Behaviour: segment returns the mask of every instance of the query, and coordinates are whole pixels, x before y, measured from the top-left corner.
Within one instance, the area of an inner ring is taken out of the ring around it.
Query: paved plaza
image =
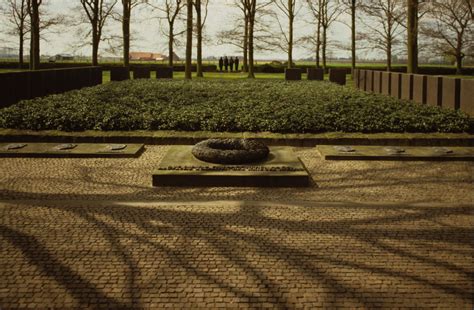
[[[199,308],[203,309],[224,308],[416,308],[473,309],[474,239],[473,187],[474,164],[465,162],[397,162],[323,161],[314,148],[294,148],[311,174],[313,184],[308,188],[151,188],[151,175],[166,152],[168,146],[149,146],[139,159],[67,159],[13,158],[0,160],[0,309],[17,308]]]

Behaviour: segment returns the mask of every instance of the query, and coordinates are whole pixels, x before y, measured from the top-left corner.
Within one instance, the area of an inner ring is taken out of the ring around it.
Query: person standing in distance
[[[228,71],[229,61],[227,56],[225,56],[224,59],[224,65],[226,73]]]
[[[235,57],[235,63],[234,61],[235,65],[235,71],[238,72],[239,70],[239,58],[237,57]]]
[[[222,73],[223,68],[223,64],[224,60],[223,62],[223,57],[220,57],[219,60],[219,68]]]
[[[230,67],[230,71],[233,72],[234,64],[234,59],[231,55],[229,62]]]

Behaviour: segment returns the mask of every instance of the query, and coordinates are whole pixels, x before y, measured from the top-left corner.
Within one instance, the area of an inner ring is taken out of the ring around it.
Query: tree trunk
[[[323,68],[326,72],[327,68],[326,49],[327,45],[327,29],[324,25],[323,27],[323,31],[322,48],[322,52]]]
[[[20,31],[19,40],[19,69],[23,69],[22,68],[24,62],[23,60],[24,54],[24,35],[23,30]]]
[[[456,74],[458,75],[462,75],[462,63],[463,57],[459,51],[456,56]]]
[[[123,39],[123,62],[125,67],[129,66],[130,41],[130,23],[131,9],[131,5],[130,0],[122,0],[123,2],[123,19],[122,23]]]
[[[407,0],[407,53],[408,57],[407,62],[407,73],[417,73],[418,61],[418,44],[417,40],[418,34],[418,0]]]
[[[248,41],[249,25],[249,21],[248,14],[246,14],[245,19],[244,33],[243,52],[243,72],[248,72]]]
[[[92,40],[92,65],[94,66],[98,66],[98,53],[100,38],[98,34],[98,32],[97,25],[95,24],[93,25]]]
[[[255,78],[254,69],[254,23],[256,7],[256,0],[251,0],[249,16],[249,29],[248,38],[249,44],[248,42],[249,54],[249,63],[248,78]]]
[[[40,2],[37,0],[31,0],[30,12],[31,28],[31,43],[30,48],[31,46],[30,55],[30,70],[38,70],[40,67],[40,27],[39,10]]]
[[[202,60],[202,30],[201,9],[201,0],[195,0],[196,13],[197,35],[197,77],[203,77]]]
[[[185,74],[185,78],[188,79],[192,79],[192,43],[193,21],[193,1],[191,0],[187,0],[187,28],[186,49],[186,53]]]
[[[174,46],[174,27],[173,23],[169,23],[169,31],[168,50],[168,65],[171,67],[173,67],[174,57],[174,50],[173,52]]]
[[[391,42],[388,42],[386,54],[387,54],[387,58],[386,63],[387,61],[387,66],[386,70],[387,72],[391,72],[392,68],[392,55],[391,46]]]
[[[320,68],[320,56],[321,38],[321,16],[319,16],[318,21],[317,31],[316,52],[316,67],[319,68]],[[321,12],[321,11],[322,10],[318,11]]]
[[[353,70],[356,68],[356,22],[355,24],[356,18],[356,0],[352,0],[351,7],[351,51],[352,57],[351,66]]]
[[[293,0],[288,0],[289,29],[289,33],[288,52],[288,62],[287,67],[291,69],[293,66],[293,22],[294,18],[293,11],[294,10],[293,5]]]

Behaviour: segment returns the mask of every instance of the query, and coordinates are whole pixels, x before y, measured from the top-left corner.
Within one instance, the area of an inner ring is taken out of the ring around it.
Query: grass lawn
[[[60,94],[24,101],[0,111],[0,128],[40,130],[60,130],[71,131],[94,130],[168,130],[191,131],[235,132],[313,133],[342,131],[347,132],[465,132],[469,130],[469,117],[461,112],[408,102],[385,96],[366,93],[347,86],[343,87],[329,82],[311,81],[288,82],[281,80],[263,78],[254,80],[240,79],[196,79],[189,81],[177,78],[172,80],[132,80],[121,82],[113,82]]]

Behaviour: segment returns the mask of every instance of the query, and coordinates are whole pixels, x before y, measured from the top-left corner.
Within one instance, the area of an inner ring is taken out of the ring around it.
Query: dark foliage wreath
[[[207,162],[221,164],[242,164],[256,162],[267,158],[269,151],[268,147],[262,143],[255,140],[243,139],[208,139],[195,145],[192,150],[192,154],[198,159]]]

